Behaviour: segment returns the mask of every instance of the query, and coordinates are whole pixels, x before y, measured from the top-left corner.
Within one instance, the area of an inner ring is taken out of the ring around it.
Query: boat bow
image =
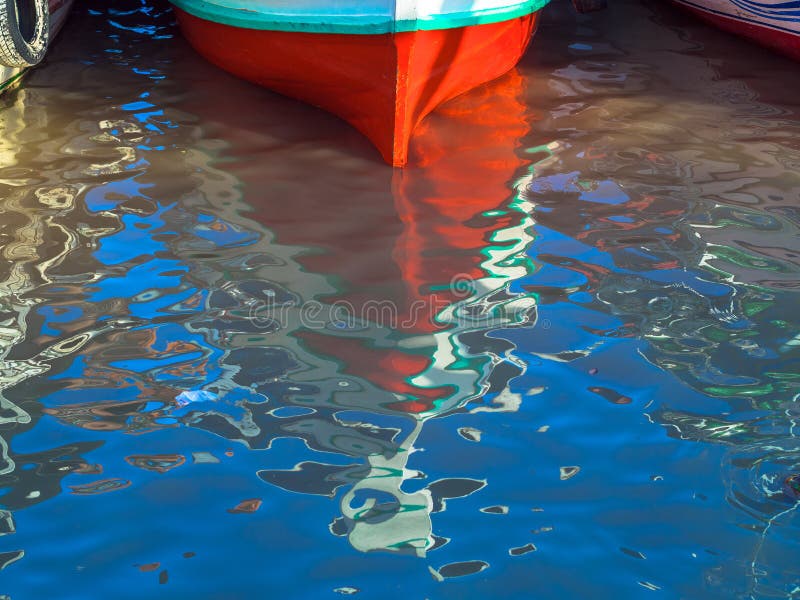
[[[406,165],[409,140],[417,124],[441,103],[502,75],[514,67],[525,51],[538,22],[538,13],[547,0],[451,0],[447,2],[376,0],[326,2],[312,0],[173,0],[182,29],[189,42],[211,62],[238,76],[283,94],[323,108],[347,121],[372,141],[387,163],[398,166]]]

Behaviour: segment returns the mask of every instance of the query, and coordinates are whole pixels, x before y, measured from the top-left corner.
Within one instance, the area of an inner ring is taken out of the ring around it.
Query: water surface
[[[231,78],[198,58],[182,40],[166,4],[81,2],[45,64],[0,103],[1,268],[0,489],[0,591],[14,598],[121,598],[388,597],[431,598],[698,597],[787,598],[800,593],[797,503],[782,490],[784,478],[800,469],[799,439],[800,125],[794,63],[707,27],[665,5],[621,1],[604,14],[576,17],[565,4],[550,6],[534,45],[514,73],[448,103],[424,122],[411,147],[412,167],[393,172],[359,134],[331,116]]]

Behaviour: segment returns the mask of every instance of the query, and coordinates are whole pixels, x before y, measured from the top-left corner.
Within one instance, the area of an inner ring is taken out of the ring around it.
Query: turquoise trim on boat
[[[356,34],[371,35],[410,31],[447,29],[486,24],[510,20],[536,12],[548,4],[550,0],[526,0],[514,6],[490,9],[451,13],[433,16],[425,19],[396,21],[385,15],[332,15],[319,16],[305,15],[301,17],[262,12],[248,8],[236,8],[219,4],[205,0],[171,0],[172,4],[196,17],[218,23],[241,28],[261,30],[338,34]]]

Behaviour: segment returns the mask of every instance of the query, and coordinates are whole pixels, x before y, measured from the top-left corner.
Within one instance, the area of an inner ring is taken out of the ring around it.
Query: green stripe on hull
[[[314,33],[378,35],[396,32],[449,29],[500,22],[524,16],[536,12],[545,6],[550,0],[529,0],[515,7],[456,13],[435,17],[428,19],[396,21],[383,17],[377,20],[375,16],[352,17],[337,16],[333,22],[330,16],[322,17],[304,16],[302,21],[298,21],[296,17],[284,17],[280,15],[261,13],[255,10],[234,9],[202,0],[170,0],[175,6],[199,18],[226,25],[247,29]]]
[[[19,81],[22,77],[25,74],[26,70],[21,70],[21,71],[12,76],[5,81],[0,84],[0,93],[6,90],[11,87]]]

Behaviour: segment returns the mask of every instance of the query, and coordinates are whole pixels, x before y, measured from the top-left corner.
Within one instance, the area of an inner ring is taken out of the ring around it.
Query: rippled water
[[[577,18],[565,4],[552,5],[531,51],[516,71],[443,107],[425,122],[411,149],[414,167],[393,173],[360,135],[328,115],[236,80],[204,63],[187,47],[164,4],[82,2],[47,60],[17,92],[0,98],[1,328],[0,592],[15,598],[101,598],[412,597],[790,597],[800,593],[799,516],[782,482],[800,469],[800,319],[800,126],[795,64],[708,28],[666,5],[616,1],[607,13]]]

